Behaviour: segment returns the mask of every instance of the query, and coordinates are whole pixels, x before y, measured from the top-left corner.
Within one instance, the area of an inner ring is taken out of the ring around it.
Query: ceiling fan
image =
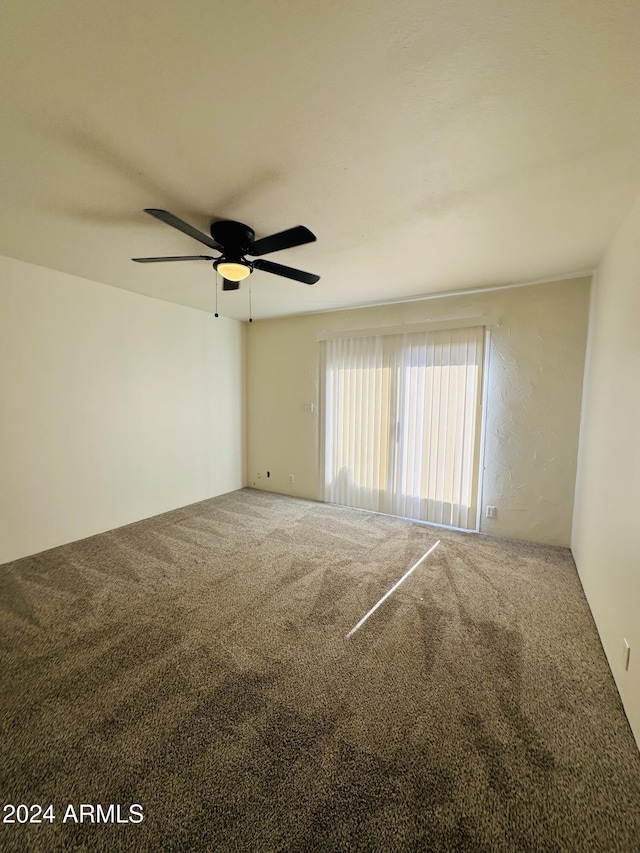
[[[314,284],[321,278],[316,275],[266,260],[262,260],[259,256],[315,241],[317,237],[305,226],[297,226],[255,241],[254,230],[242,223],[230,220],[214,221],[210,227],[210,237],[167,211],[159,209],[145,209],[145,212],[188,235],[221,254],[217,257],[206,255],[197,255],[133,258],[137,263],[201,260],[213,261],[213,267],[223,277],[223,290],[238,290],[241,281],[249,276],[255,269],[278,275],[310,285]],[[252,261],[247,259],[247,255],[258,258]]]

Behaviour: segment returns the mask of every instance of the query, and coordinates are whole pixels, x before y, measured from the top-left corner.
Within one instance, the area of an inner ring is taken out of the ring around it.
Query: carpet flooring
[[[443,530],[406,521],[244,489],[0,567],[1,765],[2,804],[52,806],[53,822],[0,824],[1,851],[467,851],[639,851],[640,847],[640,760],[568,550]],[[441,544],[348,640],[345,634],[438,539]]]

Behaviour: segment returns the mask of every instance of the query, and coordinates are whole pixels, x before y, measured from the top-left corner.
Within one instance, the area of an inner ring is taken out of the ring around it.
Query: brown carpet
[[[3,803],[53,805],[54,823],[0,825],[0,850],[9,851],[640,851],[640,759],[611,677],[568,550],[452,532],[395,519],[245,489],[1,567],[2,758],[0,780]],[[62,822],[68,804],[120,805],[123,820],[133,802],[143,804],[144,822],[120,824]],[[348,641],[344,634],[438,538],[442,544]]]

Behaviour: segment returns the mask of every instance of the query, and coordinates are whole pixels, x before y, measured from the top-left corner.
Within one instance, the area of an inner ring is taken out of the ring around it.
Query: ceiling
[[[208,253],[204,246],[141,212],[146,207],[164,208],[207,232],[212,218],[232,218],[248,223],[260,237],[301,223],[317,233],[317,242],[268,257],[322,275],[313,288],[257,271],[250,278],[255,318],[412,298],[430,294],[558,277],[594,268],[640,188],[640,4],[635,0],[393,0],[322,0],[250,0],[164,2],[117,0],[12,0],[3,6],[0,40],[1,171],[0,254],[173,302],[213,311],[216,276],[208,263],[136,265],[132,256]],[[220,294],[219,313],[246,320],[249,290],[245,282],[239,291]]]

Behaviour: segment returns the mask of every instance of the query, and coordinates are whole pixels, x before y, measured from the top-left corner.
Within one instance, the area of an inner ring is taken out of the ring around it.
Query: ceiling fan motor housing
[[[240,256],[244,255],[250,248],[255,238],[255,232],[248,226],[242,223],[230,220],[221,220],[211,223],[210,230],[212,238],[224,248],[224,252],[227,257],[233,254]]]
[[[248,226],[242,223],[231,220],[221,220],[212,223],[210,227],[211,236],[223,249],[223,255],[214,261],[213,266],[217,270],[218,266],[228,264],[238,264],[247,268],[249,272],[253,272],[253,265],[243,257],[250,248],[255,238],[255,232]],[[223,285],[223,290],[238,290],[240,281],[229,280],[224,276]]]

